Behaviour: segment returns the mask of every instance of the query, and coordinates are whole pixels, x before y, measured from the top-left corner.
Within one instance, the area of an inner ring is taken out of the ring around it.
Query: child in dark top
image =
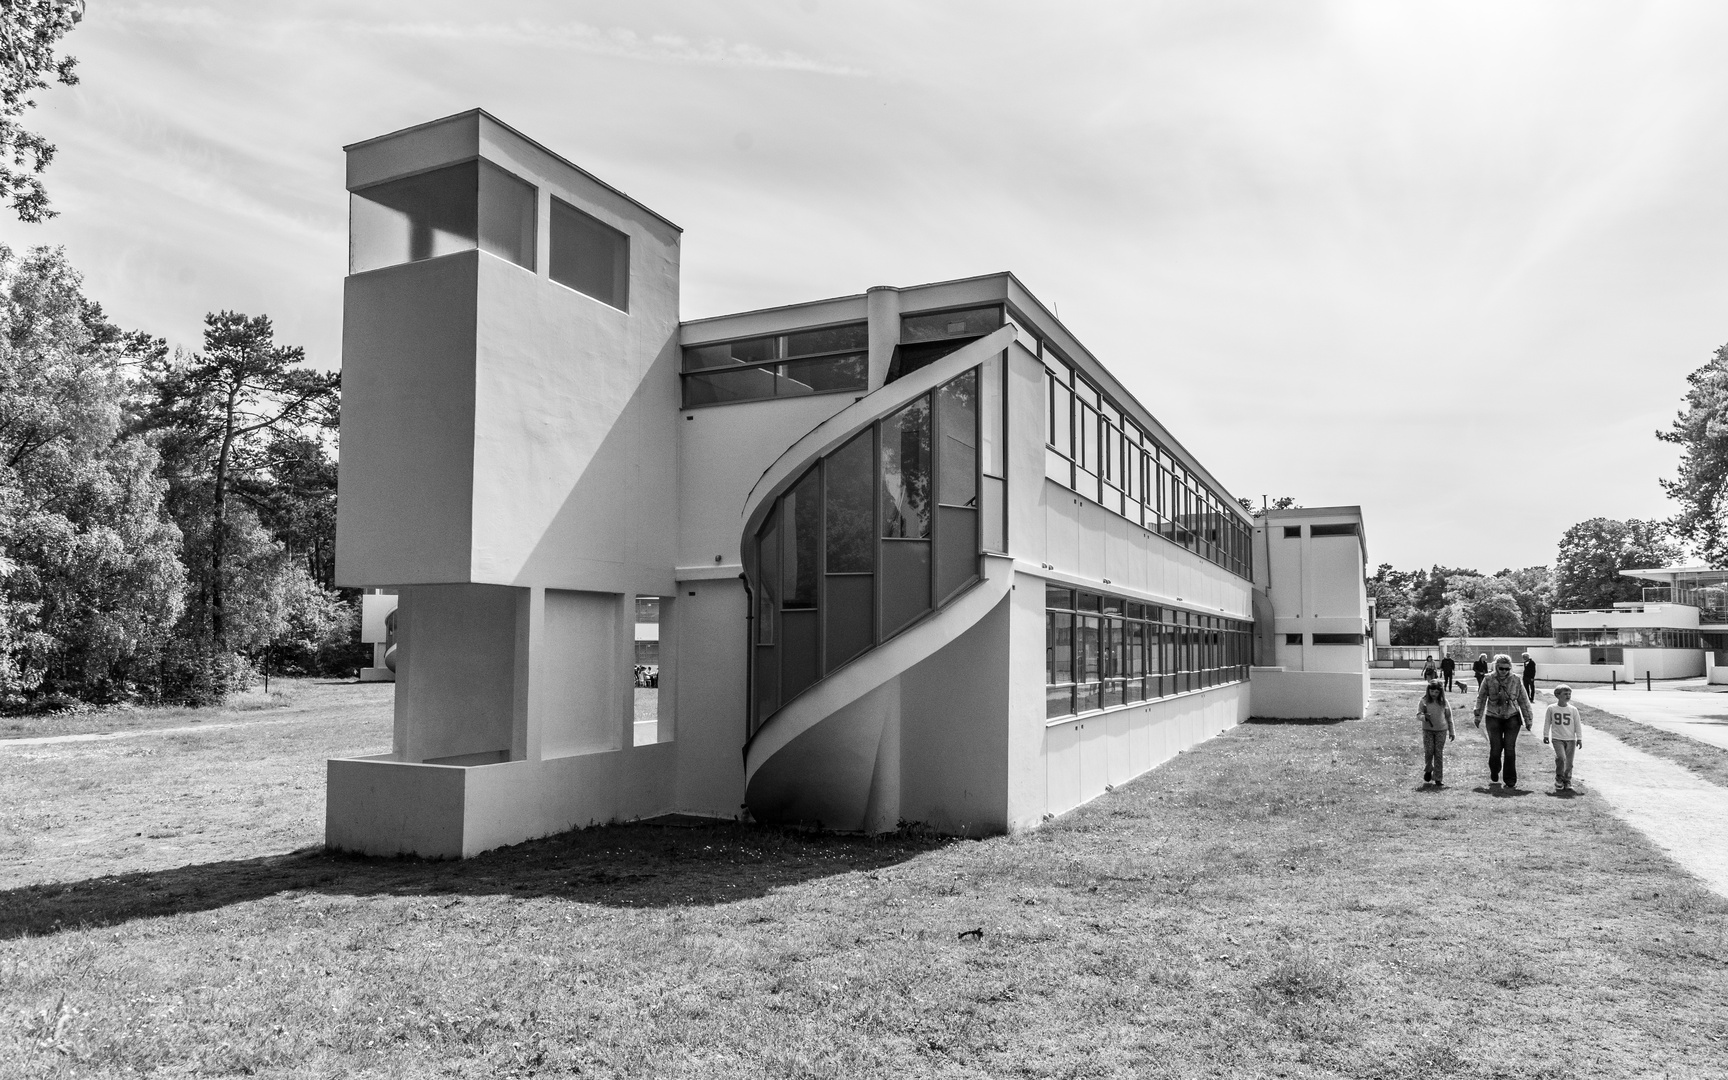
[[[1450,711],[1443,688],[1438,682],[1429,682],[1417,712],[1422,725],[1424,757],[1424,783],[1431,782],[1437,787],[1444,788],[1443,775],[1446,742],[1456,738]]]

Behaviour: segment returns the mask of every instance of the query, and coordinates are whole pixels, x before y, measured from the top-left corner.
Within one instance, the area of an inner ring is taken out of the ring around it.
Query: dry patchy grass
[[[980,841],[804,835],[740,826],[622,826],[568,834],[455,863],[359,859],[272,847],[261,835],[237,831],[223,859],[99,876],[60,869],[0,892],[0,1076],[96,1075],[769,1077],[1454,1076],[1719,1076],[1728,1042],[1728,905],[1701,889],[1590,797],[1500,796],[1471,788],[1484,770],[1482,739],[1466,724],[1450,762],[1455,788],[1423,792],[1412,696],[1377,690],[1373,717],[1357,724],[1249,724],[1033,833]],[[58,773],[35,787],[50,802],[75,781]]]

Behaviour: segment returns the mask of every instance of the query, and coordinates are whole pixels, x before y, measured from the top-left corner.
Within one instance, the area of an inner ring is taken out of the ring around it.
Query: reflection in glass
[[[939,427],[941,434],[940,475],[938,493],[939,502],[953,506],[975,506],[977,497],[977,371],[970,371],[943,385],[938,391]]]
[[[786,357],[796,357],[827,353],[867,349],[868,344],[867,323],[857,323],[818,329],[787,335]]]
[[[782,395],[795,392],[809,393],[842,390],[861,390],[865,388],[867,361],[865,354],[858,354],[789,362],[782,366],[784,377],[777,391]]]
[[[1001,308],[993,306],[956,311],[905,316],[902,321],[901,343],[915,343],[957,337],[979,337],[999,328],[1003,322]]]
[[[926,538],[930,537],[931,424],[929,395],[924,395],[881,422],[882,536],[896,538]]]
[[[780,520],[790,528],[790,534],[784,543],[783,594],[783,609],[814,608],[817,604],[818,556],[821,544],[820,476],[817,468],[813,468],[784,496]]]
[[[873,439],[871,431],[865,430],[827,458],[825,466],[827,487],[826,568],[828,573],[870,573],[874,568],[873,550],[874,528],[872,486]]]

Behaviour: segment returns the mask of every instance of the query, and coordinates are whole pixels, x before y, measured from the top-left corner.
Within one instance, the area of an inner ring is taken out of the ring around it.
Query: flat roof
[[[532,146],[601,187],[625,200],[682,234],[683,228],[650,207],[566,158],[562,155],[510,125],[480,106],[416,124],[387,133],[344,145],[344,153],[470,115],[482,117]]]
[[[1240,505],[1230,491],[1181,441],[1159,417],[1137,399],[1131,390],[1101,361],[1078,338],[1011,270],[994,272],[904,286],[876,285],[862,292],[727,313],[680,321],[680,327],[697,327],[766,315],[781,314],[791,317],[800,311],[829,305],[860,302],[866,299],[869,292],[885,289],[901,293],[909,293],[999,280],[1004,284],[1003,295],[986,302],[1014,305],[1011,285],[1038,310],[1028,313],[1063,333],[1069,339],[1057,351],[1080,353],[1115,385],[1105,391],[1120,405],[1138,411],[1141,424],[1149,421],[1158,428],[1155,436],[1223,494],[1225,504],[1246,522],[1252,522],[1252,514]],[[1098,379],[1093,372],[1084,372],[1088,378]]]

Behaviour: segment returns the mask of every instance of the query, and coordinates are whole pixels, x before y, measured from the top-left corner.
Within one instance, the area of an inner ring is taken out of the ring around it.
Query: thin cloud
[[[600,27],[576,21],[546,22],[523,20],[500,22],[405,21],[374,23],[348,19],[265,19],[263,27],[275,34],[311,33],[322,38],[349,38],[358,35],[408,40],[485,41],[515,45],[564,48],[595,55],[655,63],[786,71],[838,77],[859,77],[869,74],[860,69],[811,57],[789,50],[772,51],[753,44],[715,37],[702,40],[667,34],[642,35],[626,27]],[[211,30],[213,23],[258,25],[257,21],[239,19],[207,9],[148,4],[113,13],[112,21],[137,25]]]

